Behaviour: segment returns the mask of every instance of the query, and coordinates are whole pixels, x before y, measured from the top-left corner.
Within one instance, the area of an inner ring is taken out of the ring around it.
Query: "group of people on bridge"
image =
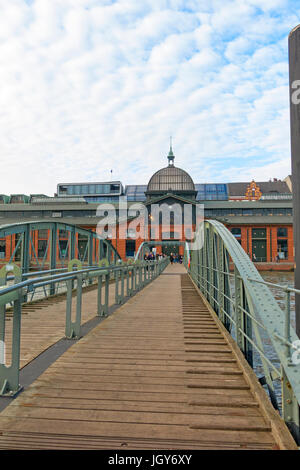
[[[170,256],[170,260],[171,264],[175,263],[179,263],[182,264],[183,260],[183,256],[178,254],[175,254],[171,253]]]
[[[144,260],[152,261],[156,260],[160,260],[167,257],[168,256],[164,253],[155,253],[152,251],[148,252],[150,253],[145,253],[144,258]],[[169,256],[171,265],[172,264],[174,263],[178,263],[182,264],[183,260],[183,256],[178,254],[171,253]]]
[[[145,253],[144,258],[144,260],[152,261],[156,260],[160,260],[166,257],[166,255],[161,253],[162,254],[156,253],[152,252],[152,251],[148,253]]]

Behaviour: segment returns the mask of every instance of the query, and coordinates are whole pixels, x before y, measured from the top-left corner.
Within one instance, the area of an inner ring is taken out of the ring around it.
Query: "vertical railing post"
[[[30,266],[30,242],[31,230],[31,226],[30,224],[26,224],[24,233],[23,233],[22,254],[22,275],[29,272]],[[27,295],[25,295],[23,299],[23,303],[27,301]],[[22,279],[24,280],[28,279],[24,276],[22,276]]]
[[[130,286],[129,282],[130,282],[129,270],[129,266],[127,263],[126,268],[126,295],[127,297],[130,296]]]
[[[73,227],[70,229],[70,233],[69,254],[69,260],[71,260],[75,259],[75,227]],[[72,288],[74,288],[74,281],[72,281]]]
[[[72,279],[67,279],[67,294],[66,317],[66,325],[65,334],[66,338],[71,339],[76,339],[80,338],[81,328],[82,303],[82,293],[83,275],[79,273],[76,277],[77,281],[76,294],[76,310],[75,321],[72,321]]]
[[[101,316],[103,315],[102,302],[102,292],[103,280],[103,276],[101,273],[97,278],[98,282],[97,287],[97,316]]]
[[[137,292],[136,291],[136,265],[133,265],[133,276],[132,285],[133,293]]]
[[[121,303],[124,302],[125,294],[125,290],[124,285],[125,283],[124,280],[125,282],[124,275],[125,277],[124,268],[125,270],[124,266],[122,266],[121,271]]]
[[[200,258],[201,254],[199,249],[197,249],[197,250],[195,253],[196,263],[196,267],[195,271],[196,277],[195,282],[199,289],[201,288],[201,280],[200,267],[201,263]]]
[[[106,316],[108,315],[109,305],[109,295],[110,277],[110,273],[108,270],[105,275],[105,296],[104,307],[103,312],[105,317]]]
[[[115,286],[115,303],[117,304],[121,303],[119,301],[119,271],[117,268],[115,271],[114,269]]]
[[[235,314],[236,336],[236,340],[237,344],[242,351],[244,352],[244,340],[242,332],[243,330],[243,314],[241,310],[241,307],[243,303],[242,300],[242,281],[239,276],[239,273],[236,267],[234,269],[235,297]]]
[[[98,277],[97,299],[97,315],[100,316],[106,316],[108,313],[108,309],[109,289],[109,280],[110,282],[109,276],[110,278],[109,273],[108,271],[103,271]],[[103,296],[102,291],[104,287],[104,302],[102,302],[102,298]]]
[[[20,390],[19,380],[20,360],[20,354],[21,332],[21,310],[22,300],[21,290],[19,290],[18,293],[19,294],[18,299],[14,301],[13,306],[13,325],[12,348],[12,356],[11,367],[15,372],[11,378],[10,385],[11,389],[16,391]]]
[[[72,337],[72,330],[71,326],[72,316],[72,279],[68,279],[66,282],[67,288],[66,307],[66,317],[65,336],[68,338]]]
[[[21,313],[23,297],[22,289],[18,289],[13,300],[13,320],[12,325],[11,362],[9,366],[6,366],[5,359],[6,334],[5,336],[6,321],[5,317],[6,313],[6,302],[2,302],[0,309],[0,339],[3,343],[2,344],[3,363],[0,363],[0,395],[14,397],[22,388],[19,383],[20,357],[21,329]],[[14,276],[14,285],[22,281],[22,271],[17,265],[9,264],[0,268],[0,285],[2,286],[6,285],[6,278],[9,272],[13,272]]]
[[[76,277],[76,310],[75,321],[72,321],[72,305],[73,289],[74,283],[73,279],[67,279],[67,289],[66,312],[66,319],[65,334],[66,338],[71,339],[77,339],[80,337],[81,327],[82,300],[82,295],[83,275],[79,273]],[[82,267],[82,263],[79,259],[74,259],[69,261],[68,266],[68,271],[72,272],[75,266],[79,271]]]
[[[57,254],[57,223],[52,223],[51,226],[51,230],[50,257],[50,269],[53,270],[56,268]],[[54,295],[55,293],[55,284],[51,284],[50,287],[50,295]]]
[[[139,266],[139,289],[142,289],[143,285],[142,278],[143,271],[142,271],[143,269],[140,261]]]
[[[204,271],[203,267],[204,263],[204,243],[203,245],[199,251],[199,255],[200,269],[199,271],[200,275],[200,285],[199,287],[201,292],[204,293]]]
[[[92,266],[93,264],[93,234],[91,233],[89,233],[88,238],[88,266]],[[92,276],[88,281],[88,284],[92,284],[93,282]]]

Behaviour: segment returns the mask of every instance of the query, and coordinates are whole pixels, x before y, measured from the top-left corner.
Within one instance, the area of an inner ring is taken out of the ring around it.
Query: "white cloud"
[[[190,172],[196,182],[227,181],[235,179],[281,177],[284,171],[289,172],[289,137],[287,39],[289,31],[296,23],[297,12],[293,3],[287,0],[215,0],[211,1],[155,0],[140,2],[133,0],[63,0],[37,0],[27,3],[20,0],[0,1],[1,30],[0,35],[0,105],[1,193],[54,193],[57,183],[65,181],[108,180],[113,167],[113,177],[121,179],[123,183],[146,183],[151,174],[166,163],[169,134],[173,135],[176,164]]]

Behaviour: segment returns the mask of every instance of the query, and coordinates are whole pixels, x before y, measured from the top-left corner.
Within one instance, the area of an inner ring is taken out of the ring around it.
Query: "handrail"
[[[15,396],[22,388],[19,383],[22,301],[25,295],[37,286],[66,282],[67,286],[66,299],[66,312],[65,335],[67,339],[75,339],[80,337],[82,304],[82,289],[84,278],[91,281],[96,278],[97,284],[97,316],[107,316],[109,307],[109,292],[111,275],[114,274],[115,304],[122,304],[127,296],[132,296],[159,275],[165,268],[169,261],[167,257],[161,260],[147,261],[140,261],[133,264],[129,263],[120,263],[108,266],[107,259],[100,260],[99,265],[81,269],[81,261],[75,259],[70,261],[68,268],[69,272],[37,277],[21,281],[20,268],[11,264],[6,267],[8,271],[15,270],[15,282],[12,286],[0,286],[0,346],[5,343],[5,331],[6,303],[13,302],[13,319],[12,344],[11,348],[12,356],[11,363],[8,367],[5,363],[0,363],[0,396]],[[75,285],[76,297],[76,316],[74,322],[72,318],[72,298]],[[73,270],[74,264],[78,266],[79,270]],[[104,293],[101,292],[104,284]]]
[[[275,388],[273,381],[276,377],[280,377],[282,384],[281,404],[283,417],[297,441],[300,442],[299,423],[300,383],[300,341],[291,323],[290,306],[290,293],[300,294],[300,291],[288,286],[278,286],[286,292],[286,307],[284,313],[269,288],[274,285],[263,280],[255,266],[230,231],[220,222],[213,220],[207,220],[197,229],[204,231],[203,246],[196,249],[186,248],[184,262],[193,280],[226,327],[233,334],[238,345],[253,368],[254,364],[253,358],[259,358],[265,376],[259,379],[266,383],[272,403],[278,407],[278,392]],[[278,360],[280,370],[266,354],[260,328],[266,333]],[[270,372],[270,368],[275,369],[275,374]],[[299,357],[299,362],[295,357],[292,351]],[[233,267],[233,274],[229,271]]]

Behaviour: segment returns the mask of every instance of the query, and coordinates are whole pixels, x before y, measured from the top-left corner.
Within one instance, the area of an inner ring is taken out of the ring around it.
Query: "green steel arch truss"
[[[110,241],[98,237],[96,232],[78,227],[74,225],[48,221],[34,221],[32,222],[20,223],[5,225],[0,225],[0,239],[7,239],[9,236],[13,242],[8,262],[15,262],[19,264],[23,275],[31,270],[38,271],[44,270],[46,265],[52,270],[56,268],[59,263],[59,267],[67,267],[69,261],[76,257],[81,261],[83,265],[97,265],[100,259],[107,258],[110,264],[116,264],[117,260],[121,258],[117,251]],[[36,250],[38,233],[43,230],[44,236],[43,241],[44,243],[42,255]]]
[[[184,262],[194,283],[227,329],[232,335],[262,384],[266,387],[273,405],[281,410],[283,418],[294,436],[299,445],[300,441],[299,422],[300,387],[300,341],[296,334],[291,321],[290,295],[300,295],[300,292],[291,287],[275,286],[283,291],[285,299],[285,309],[281,308],[271,291],[273,284],[265,282],[239,243],[224,225],[218,221],[210,220],[202,223],[198,228],[196,238],[199,242],[194,247],[190,244],[186,244]]]

